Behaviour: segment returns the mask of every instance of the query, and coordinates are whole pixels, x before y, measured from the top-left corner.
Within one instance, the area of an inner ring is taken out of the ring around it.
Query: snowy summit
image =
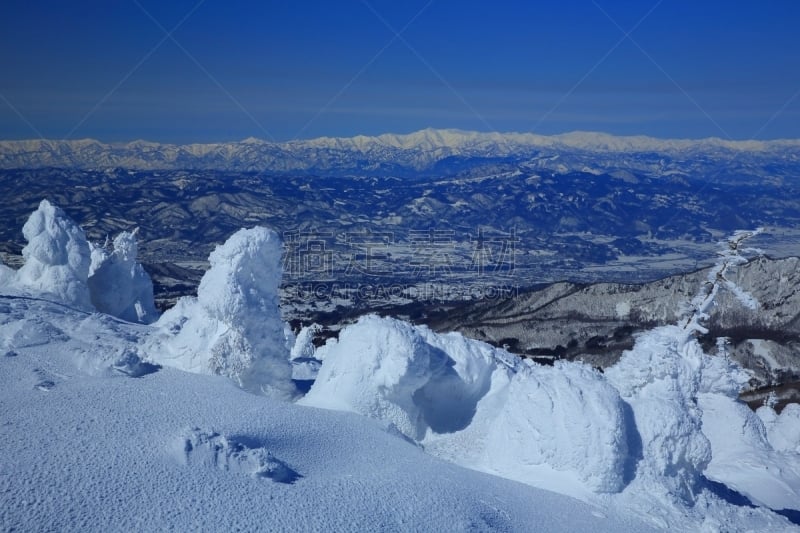
[[[451,158],[508,158],[512,160],[570,154],[646,157],[656,154],[681,159],[689,155],[725,160],[734,155],[738,158],[745,156],[758,157],[765,155],[793,158],[800,154],[800,140],[792,139],[768,141],[733,141],[716,138],[698,139],[661,139],[643,136],[618,136],[597,132],[574,132],[549,136],[530,133],[481,132],[430,128],[407,134],[384,134],[376,136],[330,137],[282,142],[271,142],[250,137],[241,141],[200,144],[168,144],[140,141],[111,144],[92,139],[76,140],[48,140],[0,141],[0,169],[64,168],[79,169],[120,168],[144,170],[195,169],[282,171],[311,170],[338,172],[378,168],[429,170]]]
[[[604,373],[576,361],[542,366],[456,333],[443,334],[395,319],[364,316],[322,347],[313,348],[313,326],[295,337],[281,318],[277,294],[281,279],[280,243],[276,232],[260,227],[240,230],[216,248],[197,292],[158,318],[152,300],[152,283],[136,261],[136,232],[125,232],[103,247],[87,242],[84,232],[61,210],[44,200],[25,225],[25,264],[18,270],[0,265],[0,394],[3,459],[0,463],[0,524],[4,530],[108,531],[112,530],[473,531],[800,531],[800,405],[789,405],[778,415],[769,404],[753,412],[736,398],[748,375],[725,355],[724,342],[715,356],[707,354],[696,338],[719,291],[729,291],[753,307],[759,304],[726,277],[744,259],[746,232],[732,236],[702,292],[687,304],[679,323],[644,332],[618,362]],[[314,382],[304,395],[292,377]]]

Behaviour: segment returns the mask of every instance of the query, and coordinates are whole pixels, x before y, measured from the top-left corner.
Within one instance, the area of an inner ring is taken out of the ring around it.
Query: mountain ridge
[[[498,345],[510,344],[515,352],[533,356],[576,358],[600,367],[612,366],[625,349],[630,349],[639,331],[679,320],[680,302],[707,282],[710,266],[641,283],[598,282],[594,283],[555,282],[542,288],[524,291],[512,299],[465,303],[428,318],[425,322],[438,331],[457,331],[468,337]],[[798,288],[800,257],[775,258],[759,255],[742,264],[729,278],[761,304],[757,309],[747,309],[732,292],[724,291],[718,296],[719,302],[708,314],[708,331],[702,339],[712,347],[720,337],[730,341],[730,356],[751,371],[751,387],[761,387],[800,380],[800,370],[795,357],[800,340],[800,292]]]
[[[174,144],[141,140],[119,143],[106,143],[93,139],[65,140],[44,139],[0,141],[0,169],[60,167],[65,168],[124,168],[154,170],[165,169],[270,170],[301,170],[399,168],[422,170],[453,157],[480,158],[523,158],[545,155],[556,156],[563,153],[599,153],[637,156],[659,154],[674,156],[702,155],[724,159],[745,153],[757,157],[763,155],[783,157],[793,161],[800,159],[800,139],[784,139],[764,141],[750,140],[731,141],[713,137],[702,139],[665,139],[643,136],[617,136],[605,133],[579,131],[549,136],[530,133],[501,133],[429,128],[407,134],[388,133],[375,136],[331,137],[275,142],[252,138],[230,142]]]

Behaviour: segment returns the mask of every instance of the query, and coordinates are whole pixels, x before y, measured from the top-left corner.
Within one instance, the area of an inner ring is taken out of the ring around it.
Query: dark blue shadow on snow
[[[625,485],[630,484],[635,478],[638,463],[644,458],[643,451],[643,445],[641,437],[636,426],[634,415],[631,407],[628,403],[623,401],[623,416],[627,434],[626,437],[628,449],[628,455],[624,465],[623,478]]]
[[[752,508],[758,507],[752,503],[746,496],[734,490],[722,483],[711,480],[703,476],[702,480],[706,488],[711,492],[725,501],[733,505]],[[800,511],[791,509],[785,509],[779,510],[771,509],[773,512],[786,518],[794,525],[800,525]]]
[[[702,477],[702,484],[712,493],[728,503],[737,506],[754,508],[756,507],[746,496],[722,483]]]
[[[800,525],[800,511],[796,510],[788,509],[781,510],[773,510],[775,513],[785,517],[792,523],[796,525]]]

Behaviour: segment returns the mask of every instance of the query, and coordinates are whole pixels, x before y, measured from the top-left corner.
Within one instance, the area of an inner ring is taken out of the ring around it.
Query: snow
[[[766,427],[767,435],[769,441],[773,448],[778,451],[791,453],[800,454],[800,405],[796,404],[788,404],[779,415],[770,406],[763,406],[757,410],[757,414]]]
[[[520,465],[544,465],[585,482],[590,489],[599,492],[616,492],[622,489],[627,446],[623,406],[617,392],[600,378],[597,372],[581,364],[559,365],[553,368],[517,362],[511,354],[456,334],[439,335],[422,326],[415,326],[395,319],[367,316],[342,331],[338,342],[327,350],[315,383],[300,404],[354,412],[386,422],[408,438],[436,450],[436,454],[479,470],[502,473],[518,480],[536,483],[538,470],[527,477],[520,473]],[[468,456],[462,453],[469,442],[474,443]]]
[[[29,218],[23,227],[23,234],[28,243],[22,250],[24,265],[17,271],[15,284],[22,289],[83,310],[91,309],[88,281],[90,262],[90,251],[84,232],[59,208],[50,204],[47,200],[42,200],[38,208]]]
[[[287,399],[295,394],[289,357],[292,341],[291,332],[280,316],[278,292],[281,276],[281,243],[276,232],[261,227],[238,231],[212,252],[209,258],[210,268],[201,279],[197,297],[183,297],[155,323],[155,332],[147,339],[145,350],[151,361],[192,372],[225,375],[249,390],[272,394]]]
[[[303,327],[298,333],[290,353],[290,359],[294,360],[302,358],[313,358],[314,356],[315,348],[313,344],[314,335],[321,331],[322,327],[318,324],[311,324],[313,325]]]
[[[12,344],[15,356],[0,355],[0,405],[4,406],[0,430],[4,460],[0,461],[0,527],[5,530],[114,531],[234,531],[432,531],[527,531],[534,525],[548,531],[653,531],[642,521],[561,495],[459,467],[436,458],[392,434],[373,421],[354,414],[315,409],[245,392],[226,377],[188,373],[167,367],[137,378],[113,371],[103,375],[87,374],[75,364],[75,355],[98,356],[109,350],[135,349],[151,328],[112,320],[97,324],[92,316],[43,301],[1,297],[0,338],[6,339],[8,328],[21,329],[33,322],[64,330],[60,335],[42,335],[37,346]]]
[[[136,263],[137,253],[136,232],[122,232],[113,240],[113,249],[88,243],[84,232],[63,210],[43,199],[23,227],[23,235],[29,243],[23,249],[24,264],[17,272],[0,264],[0,289],[3,293],[34,296],[61,303],[85,311],[96,310],[127,321],[145,323],[154,321],[157,317],[154,303],[152,282],[140,264]]]
[[[794,451],[790,453],[779,450],[768,441],[764,426],[759,417],[746,406],[732,399],[711,395],[700,395],[700,405],[704,412],[703,431],[711,439],[713,458],[705,474],[711,479],[719,482],[743,495],[753,504],[779,510],[788,509],[797,511],[800,507],[800,456]],[[785,431],[777,430],[774,437],[781,441]]]
[[[111,249],[105,246],[91,246],[91,262],[88,281],[92,304],[99,311],[131,322],[152,323],[159,317],[154,305],[153,285],[150,278],[141,265],[136,262],[137,254],[136,229],[132,232],[124,231],[115,238]]]
[[[800,494],[800,407],[788,406],[779,415],[766,405],[753,414],[736,396],[748,376],[728,357],[722,342],[715,357],[705,353],[697,339],[703,317],[718,291],[731,289],[724,274],[736,264],[739,253],[722,253],[715,275],[678,324],[649,330],[604,374],[583,364],[563,361],[549,367],[518,359],[505,351],[454,333],[442,334],[395,319],[366,316],[341,331],[339,339],[313,351],[314,325],[301,331],[296,342],[277,308],[281,248],[277,234],[265,228],[242,229],[213,252],[196,298],[184,298],[154,324],[136,324],[98,312],[88,303],[90,274],[126,265],[98,286],[136,288],[133,234],[123,234],[112,251],[99,251],[93,270],[83,232],[45,201],[26,226],[30,275],[0,268],[4,291],[0,299],[0,436],[5,460],[0,461],[0,525],[7,530],[370,530],[643,531],[797,531]],[[301,399],[292,378],[316,380]]]
[[[711,447],[701,428],[702,412],[693,401],[698,393],[704,354],[696,342],[683,343],[679,340],[684,333],[679,326],[668,326],[653,330],[639,337],[633,349],[625,352],[618,363],[606,371],[607,378],[631,408],[641,444],[643,458],[637,469],[637,477],[665,490],[664,494],[679,498],[686,503],[693,503],[700,486],[700,476],[711,459]]]
[[[384,134],[373,137],[332,138],[328,137],[279,143],[250,138],[238,142],[176,145],[143,141],[109,144],[93,140],[36,140],[0,141],[0,165],[4,168],[42,168],[51,167],[165,169],[205,168],[226,169],[257,169],[269,165],[272,169],[328,167],[335,168],[337,162],[352,165],[360,161],[375,164],[386,163],[424,167],[453,155],[496,157],[521,154],[535,156],[542,163],[546,157],[553,168],[580,170],[587,164],[579,161],[578,166],[552,165],[558,155],[595,154],[633,156],[656,153],[682,158],[694,155],[696,159],[725,158],[730,154],[756,156],[763,154],[793,157],[800,146],[800,140],[794,139],[765,141],[734,141],[715,138],[697,139],[662,139],[643,136],[615,136],[598,132],[574,132],[550,136],[527,133],[480,132],[429,128],[406,134]]]
[[[624,487],[628,453],[628,428],[623,404],[617,392],[591,368],[577,364],[558,364],[554,367],[526,366],[527,371],[516,374],[511,381],[503,409],[498,413],[487,439],[485,463],[495,472],[505,472],[507,476],[524,465],[547,464],[556,470],[572,472],[594,492],[620,492]]]

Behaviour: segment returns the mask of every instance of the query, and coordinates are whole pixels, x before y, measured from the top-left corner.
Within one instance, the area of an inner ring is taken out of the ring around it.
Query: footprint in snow
[[[40,368],[34,368],[33,372],[38,380],[34,385],[34,389],[46,392],[50,391],[56,386],[56,382],[53,377],[52,373]],[[67,376],[58,375],[56,377],[64,378]]]
[[[33,387],[36,389],[47,392],[51,390],[55,387],[55,383],[53,381],[49,380],[44,380],[39,382]]]
[[[298,480],[302,476],[282,461],[273,456],[264,446],[259,446],[255,439],[231,437],[225,436],[215,432],[208,432],[195,428],[185,433],[178,441],[176,448],[178,458],[183,464],[190,465],[199,464],[209,468],[218,468],[222,470],[246,474],[259,478],[268,478],[275,482],[291,484]]]

